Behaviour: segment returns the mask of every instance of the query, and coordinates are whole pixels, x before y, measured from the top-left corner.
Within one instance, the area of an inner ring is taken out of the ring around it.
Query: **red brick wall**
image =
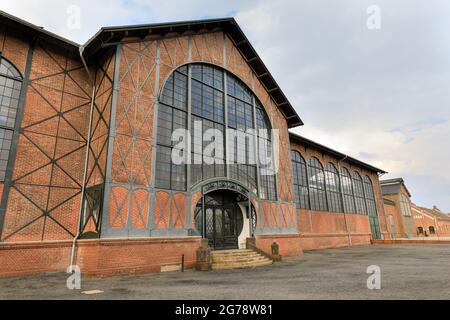
[[[282,257],[292,257],[299,256],[303,254],[302,245],[299,235],[257,235],[256,238],[256,246],[260,249],[270,254],[272,253],[271,245],[275,242],[279,245],[279,252]]]
[[[346,220],[351,234],[351,244],[366,244],[370,243],[371,235],[369,218],[363,215],[345,214],[345,219],[343,213],[323,212],[319,212],[300,209],[301,210],[297,210],[299,230],[302,237],[302,244],[304,250],[345,246],[349,245],[349,240],[345,224]],[[377,173],[369,171],[363,168],[351,164],[347,161],[344,161],[339,165],[349,170],[351,175],[356,170],[362,177],[368,176],[372,183],[374,191],[377,210],[381,230],[384,235],[387,235],[384,210],[379,183],[379,179]],[[324,169],[328,163],[333,163],[337,169],[339,159],[311,148],[295,143],[291,143],[291,149],[300,153],[307,163],[311,157],[316,157],[322,164]]]
[[[252,88],[264,107],[272,123],[274,129],[278,129],[280,134],[280,146],[278,182],[278,190],[281,201],[292,207],[293,198],[291,184],[289,144],[288,130],[286,120],[244,58],[229,38],[221,32],[202,32],[192,36],[192,50],[189,54],[189,36],[178,36],[160,40],[160,64],[159,79],[155,78],[157,62],[157,41],[150,36],[140,42],[123,45],[119,76],[121,80],[116,113],[116,136],[113,149],[112,170],[113,182],[149,187],[151,183],[151,174],[153,134],[153,120],[155,104],[167,78],[180,66],[192,62],[201,62],[214,64],[223,68],[237,76],[248,86]],[[159,230],[170,226],[165,219],[167,208],[161,208],[161,193],[155,197],[155,220]],[[110,215],[114,216],[126,214],[135,210],[134,205],[126,206],[121,213],[115,211],[122,207],[114,204],[124,202],[129,195],[123,192],[111,200]],[[180,222],[178,213],[175,218],[178,222],[177,227],[187,225],[186,216],[182,208],[181,217],[185,220]],[[285,224],[292,223],[288,216],[292,210],[282,212]],[[132,131],[139,128],[138,136],[134,143],[131,137]],[[177,206],[173,207],[174,201],[170,196],[171,207],[179,211],[180,199],[176,200]],[[272,224],[279,226],[278,215],[272,217]],[[144,89],[138,95],[140,86]],[[224,56],[224,45],[226,49],[226,56]],[[122,228],[128,227],[125,223]]]
[[[351,245],[366,244],[370,244],[371,234],[369,220],[368,216],[351,214],[312,211],[300,209],[298,210],[299,228],[300,235],[302,239],[302,244],[303,250],[309,250],[349,246],[350,244],[349,235],[351,236]]]
[[[0,277],[37,274],[49,272],[65,272],[70,263],[71,247],[71,241],[57,241],[59,242],[46,243],[38,242],[28,243],[22,243],[0,244]]]
[[[416,209],[413,205],[412,210],[413,222],[414,230],[417,236],[424,237],[424,233],[419,235],[418,231],[418,227],[422,227],[425,233],[426,231],[429,237],[450,237],[450,221],[446,220],[440,219],[436,217],[424,214],[421,211],[421,209]],[[436,234],[430,234],[429,228],[430,226],[434,227]]]
[[[183,253],[185,256],[185,268],[192,268],[196,261],[196,251],[200,246],[200,237],[188,237],[186,238],[162,238],[131,240],[108,240],[80,242],[79,248],[77,252],[77,263],[85,274],[98,276],[136,273],[155,272],[161,272],[161,266],[181,264]]]
[[[192,268],[196,260],[196,251],[200,246],[200,238],[195,237],[187,238],[163,238],[132,240],[82,240],[77,243],[77,247],[75,264],[79,266],[84,275],[97,276],[108,276],[122,274],[153,272],[159,272],[162,266],[181,264],[181,256],[185,254],[185,268]],[[0,277],[36,274],[48,272],[65,272],[70,262],[72,241],[57,241],[42,243],[17,243],[0,245]]]
[[[438,224],[437,235],[441,237],[450,237],[450,221],[444,220],[438,220]]]
[[[388,223],[388,235],[385,239],[391,239],[401,237],[403,233],[403,227],[402,218],[397,209],[396,205],[384,204],[384,206]],[[392,227],[390,221],[390,216],[392,216],[394,220],[395,228]]]
[[[396,238],[404,238],[408,236],[408,233],[407,222],[405,221],[406,217],[404,217],[401,206],[400,196],[400,192],[399,194],[394,194],[384,195],[383,197],[391,201],[395,202],[395,209],[390,211],[395,214],[394,219],[395,217],[396,229],[396,234],[393,236]],[[403,193],[408,200],[410,198],[409,197],[406,192],[406,191],[402,186],[402,190],[401,193]],[[413,230],[413,234],[409,235],[412,236],[416,236],[415,230]]]
[[[76,232],[80,200],[90,104],[90,87],[87,74],[76,52],[72,53],[55,47],[39,40],[33,52],[30,75],[30,83],[26,90],[26,96],[21,126],[22,130],[17,147],[17,156],[13,173],[14,184],[9,193],[2,240],[9,242],[26,241],[59,240],[72,239]],[[29,46],[28,42],[12,32],[6,32],[3,44],[2,55],[9,60],[24,74]]]
[[[430,234],[429,229],[430,226],[435,227],[433,228],[437,231],[438,228],[435,220],[429,217],[422,214],[420,214],[414,211],[412,211],[413,216],[413,220],[414,230],[416,232],[416,236],[419,236],[424,237],[425,235],[423,234],[419,235],[418,231],[418,227],[422,227],[424,231],[425,234],[425,232],[429,235],[427,236],[434,237],[438,235],[436,234]]]
[[[87,187],[96,186],[105,182],[107,155],[108,148],[107,147],[112,99],[113,85],[115,62],[115,50],[111,50],[106,52],[100,62],[95,74],[95,97],[90,138],[91,136],[91,151],[89,154],[88,166]]]

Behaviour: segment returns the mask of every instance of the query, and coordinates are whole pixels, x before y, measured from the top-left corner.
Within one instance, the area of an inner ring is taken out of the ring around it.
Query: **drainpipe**
[[[344,200],[342,183],[341,170],[341,168],[340,163],[346,160],[348,157],[346,154],[345,157],[337,162],[338,168],[339,182],[341,199],[342,205],[342,209],[344,216],[345,227],[347,232],[349,246],[352,246],[352,241],[350,232],[349,227],[347,222],[347,218],[345,210]]]
[[[81,194],[80,208],[79,213],[77,227],[77,232],[74,238],[73,237],[69,267],[71,272],[72,271],[72,267],[74,263],[76,243],[80,235],[80,231],[81,219],[83,212],[85,188],[87,177],[88,164],[90,144],[90,137],[92,125],[94,104],[95,95],[96,91],[95,84],[95,80],[92,76],[90,72],[86,62],[83,54],[86,47],[82,46],[79,49],[80,56],[83,64],[88,75],[90,81],[92,85],[92,92],[91,101],[89,122],[88,129],[86,150],[84,167],[83,180]]]

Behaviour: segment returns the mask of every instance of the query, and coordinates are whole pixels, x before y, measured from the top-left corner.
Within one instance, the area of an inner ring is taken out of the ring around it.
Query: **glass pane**
[[[216,237],[223,237],[224,235],[224,228],[223,223],[224,219],[223,212],[221,209],[216,209],[215,212],[215,231]]]
[[[213,209],[209,208],[207,208],[205,213],[206,223],[206,237],[208,238],[212,238],[214,233],[214,213]]]

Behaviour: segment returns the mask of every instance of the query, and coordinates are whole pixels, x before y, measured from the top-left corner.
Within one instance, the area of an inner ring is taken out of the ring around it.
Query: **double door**
[[[206,237],[209,241],[210,247],[216,250],[238,249],[238,238],[239,236],[238,231],[237,216],[239,207],[232,205],[228,206],[205,206],[206,230]]]

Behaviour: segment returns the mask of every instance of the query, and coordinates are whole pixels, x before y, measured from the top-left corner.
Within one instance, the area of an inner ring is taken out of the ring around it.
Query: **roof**
[[[269,94],[283,113],[287,120],[289,128],[300,126],[304,124],[267,68],[233,17],[218,19],[196,20],[166,23],[148,24],[107,27],[101,28],[99,32],[84,45],[83,49],[87,57],[95,57],[104,48],[118,43],[127,37],[134,37],[143,38],[150,35],[163,37],[169,33],[190,34],[205,30],[214,31],[222,31],[229,35],[229,36],[243,56],[258,78],[265,87]]]
[[[432,209],[427,208],[418,206],[414,204],[412,204],[412,207],[418,211],[424,214],[435,217],[440,220],[443,220],[450,221],[450,217],[449,215],[442,212],[436,207],[435,207]]]
[[[67,49],[78,53],[80,45],[72,41],[53,33],[46,30],[42,27],[38,26],[16,17],[5,12],[0,10],[0,24],[7,27],[11,27],[15,29],[15,31],[20,32],[26,36],[33,38],[39,35],[42,38],[49,42]]]
[[[394,179],[390,179],[382,180],[380,181],[380,185],[382,190],[382,194],[384,195],[391,194],[395,194],[400,193],[401,186],[403,186],[407,193],[410,198],[412,196],[405,184],[404,179],[402,178],[392,178]]]
[[[383,174],[388,173],[383,170],[373,166],[367,163],[345,154],[313,141],[297,134],[289,132],[290,138],[291,140],[321,151],[334,156],[338,158],[344,159],[349,163],[359,166],[371,171]]]
[[[82,51],[86,59],[94,59],[105,47],[117,44],[127,37],[136,37],[143,39],[149,35],[163,37],[170,33],[189,34],[207,30],[212,31],[222,31],[229,35],[229,36],[263,85],[286,118],[289,128],[300,126],[304,124],[267,68],[237,23],[234,18],[229,18],[198,20],[164,23],[132,25],[105,27],[101,28],[87,43],[81,46],[76,43],[59,36],[46,30],[42,27],[37,26],[0,10],[0,23],[4,25],[11,25],[16,29],[32,36],[39,35],[49,41],[70,50]]]

